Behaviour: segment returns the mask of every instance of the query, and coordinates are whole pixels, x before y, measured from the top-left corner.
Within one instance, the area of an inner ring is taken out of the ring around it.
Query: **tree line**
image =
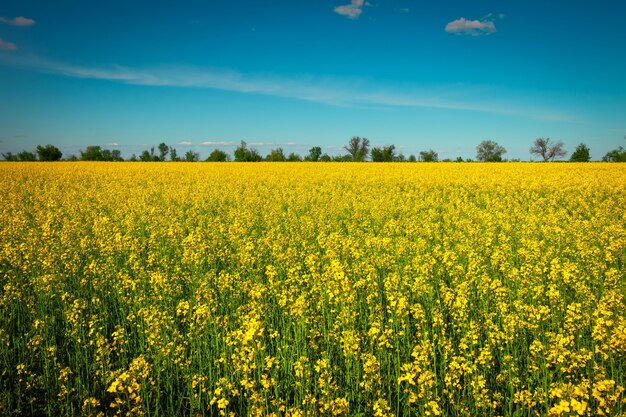
[[[322,147],[313,146],[305,157],[293,152],[287,155],[281,147],[273,149],[264,157],[254,148],[249,147],[243,140],[234,152],[234,162],[300,162],[304,161],[317,162],[363,162],[371,159],[372,162],[440,162],[438,153],[431,149],[422,151],[416,156],[412,154],[408,157],[396,152],[395,144],[372,148],[368,139],[364,137],[353,136],[343,148],[347,154],[332,156],[322,152]],[[174,161],[196,162],[200,160],[199,154],[191,150],[180,156],[176,149],[164,143],[160,143],[156,148],[152,147],[138,155],[134,154],[127,161],[155,162]],[[49,144],[44,146],[38,145],[34,151],[22,151],[16,154],[9,152],[1,154],[6,161],[58,161],[62,159],[63,154],[56,146]],[[567,154],[562,141],[551,142],[549,138],[537,138],[530,149],[530,154],[540,157],[546,162],[564,158]],[[116,149],[105,149],[100,146],[91,145],[80,151],[80,157],[73,155],[65,159],[71,161],[124,161],[120,151]],[[502,162],[507,151],[504,147],[492,140],[485,140],[476,147],[476,160],[483,162]],[[590,148],[581,142],[568,159],[572,162],[590,162]],[[609,162],[626,162],[626,149],[620,146],[603,156],[602,161]],[[214,149],[205,161],[209,162],[222,162],[231,161],[230,155],[219,149]],[[459,157],[453,161],[459,162],[469,162],[473,160]],[[441,161],[452,161],[448,158]]]

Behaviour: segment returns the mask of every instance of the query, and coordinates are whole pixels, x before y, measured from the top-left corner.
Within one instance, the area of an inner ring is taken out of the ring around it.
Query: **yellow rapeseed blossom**
[[[362,415],[565,416],[625,415],[626,408],[624,356],[626,348],[626,171],[621,164],[441,163],[436,164],[212,163],[6,163],[0,164],[0,354],[3,361],[0,415],[82,415],[159,416],[181,415],[266,416]]]

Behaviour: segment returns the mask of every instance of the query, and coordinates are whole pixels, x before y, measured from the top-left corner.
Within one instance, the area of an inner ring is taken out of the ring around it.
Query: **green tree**
[[[235,161],[238,162],[257,162],[262,161],[262,156],[254,149],[249,149],[245,141],[241,141],[240,147],[237,147],[234,153]]]
[[[287,160],[289,162],[302,162],[302,159],[300,155],[294,152],[293,152],[288,155]]]
[[[149,162],[153,160],[153,156],[151,154],[148,150],[144,150],[140,155],[139,160],[142,162]]]
[[[626,149],[620,146],[619,148],[608,152],[604,157],[603,155],[602,161],[607,162],[626,162]]]
[[[373,162],[392,162],[396,159],[395,150],[395,145],[388,145],[390,146],[385,146],[381,148],[377,147],[372,148],[371,153],[371,158]]]
[[[23,150],[17,154],[17,158],[21,161],[31,162],[37,160],[35,153],[29,151]]]
[[[35,153],[24,150],[17,154],[17,157],[19,161],[31,162],[37,160]]]
[[[234,152],[234,158],[236,162],[247,162],[246,159],[248,151],[246,142],[245,141],[241,141],[240,146],[237,147]]]
[[[332,158],[333,163],[334,162],[350,162],[354,161],[353,157],[350,155],[337,155]]]
[[[502,156],[506,153],[506,149],[494,141],[490,140],[486,140],[477,145],[477,154],[476,159],[482,162],[502,162]]]
[[[218,149],[214,149],[211,153],[207,159],[208,162],[224,162],[229,160],[228,155],[223,151]]]
[[[170,161],[174,162],[178,161],[178,156],[177,151],[175,148],[171,147],[170,150]]]
[[[325,153],[320,156],[320,162],[331,162],[332,160],[332,158],[327,154]]]
[[[170,149],[169,146],[162,142],[158,145],[159,155],[159,160],[161,161],[165,161]]]
[[[151,160],[156,162],[161,161],[160,157],[159,156],[155,154],[155,149],[156,148],[152,147],[150,149],[150,156]]]
[[[119,162],[124,161],[123,157],[121,155],[121,151],[117,149],[115,149],[111,151],[111,160],[114,161]]]
[[[58,161],[62,158],[62,153],[56,146],[49,144],[45,146],[38,145],[36,149],[37,154],[40,161]]]
[[[564,157],[567,153],[563,148],[564,144],[560,141],[555,143],[550,143],[550,138],[537,138],[530,149],[530,153],[543,157],[544,162],[552,161],[556,158],[560,158]]]
[[[113,160],[112,151],[108,149],[103,149],[101,152],[101,160],[104,161],[111,161]]]
[[[373,162],[383,162],[383,155],[382,148],[375,147],[371,149],[371,158]]]
[[[582,143],[577,146],[575,150],[572,154],[570,158],[571,163],[572,162],[589,162],[590,160],[590,149],[583,143]]]
[[[313,147],[309,149],[309,154],[305,159],[306,161],[317,162],[320,160],[322,153],[321,147],[317,146]]]
[[[438,153],[431,149],[427,151],[421,151],[420,154],[420,160],[423,162],[437,162],[438,160]]]
[[[266,161],[271,162],[284,162],[286,159],[284,152],[282,148],[275,148],[277,149],[272,149],[266,158]]]
[[[416,162],[417,160],[416,156],[412,154],[410,154],[408,160],[408,162]]]
[[[370,148],[370,143],[368,139],[355,136],[350,139],[348,143],[344,148],[348,153],[352,161],[357,162],[362,162],[366,160],[369,154]]]
[[[104,160],[104,158],[101,147],[96,145],[89,145],[84,151],[80,149],[80,159],[84,161],[100,161]]]
[[[185,161],[188,162],[195,162],[199,160],[199,154],[191,150],[188,150],[185,154]]]
[[[602,161],[609,162],[626,162],[626,149],[624,149],[621,145],[619,148],[608,152],[604,157],[603,155]]]
[[[8,152],[6,153],[2,153],[2,155],[5,161],[18,161],[18,156],[13,154],[12,152]]]

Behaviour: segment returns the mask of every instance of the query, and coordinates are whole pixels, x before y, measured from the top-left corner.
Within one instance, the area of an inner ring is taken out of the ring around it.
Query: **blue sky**
[[[485,0],[420,1],[416,0],[218,1],[97,1],[5,0],[0,7],[0,152],[15,152],[51,142],[66,154],[76,154],[90,144],[121,150],[125,157],[164,142],[177,148],[179,154],[191,149],[206,157],[215,147],[231,153],[242,139],[265,155],[275,147],[305,155],[311,146],[321,146],[324,152],[338,155],[351,136],[368,137],[373,146],[392,144],[406,156],[433,148],[441,158],[474,157],[476,145],[486,139],[494,140],[507,148],[506,158],[532,159],[528,150],[537,136],[563,142],[570,153],[581,141],[589,145],[594,160],[623,144],[626,133],[626,3],[619,0],[600,0],[592,2]]]

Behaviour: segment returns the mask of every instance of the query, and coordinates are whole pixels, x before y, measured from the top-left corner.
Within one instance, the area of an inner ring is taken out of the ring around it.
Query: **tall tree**
[[[287,159],[282,148],[275,148],[277,149],[272,149],[266,158],[266,161],[273,162],[283,162]]]
[[[104,160],[101,146],[95,145],[91,145],[87,146],[85,150],[80,150],[80,159],[84,161],[100,161]]]
[[[235,149],[234,156],[236,162],[257,162],[262,161],[261,155],[253,148],[249,149],[245,141],[241,141],[240,146]]]
[[[602,161],[607,162],[626,162],[626,149],[620,146],[619,148],[608,152],[603,156]]]
[[[348,143],[344,148],[349,154],[353,162],[362,162],[366,160],[369,154],[370,147],[370,143],[368,139],[355,136],[350,139]]]
[[[165,161],[166,157],[169,152],[170,149],[169,146],[162,142],[158,145],[159,153],[159,160],[161,161]]]
[[[390,145],[380,148],[376,147],[372,148],[371,153],[371,158],[373,162],[392,162],[396,159],[395,150],[395,145]]]
[[[60,160],[62,156],[62,152],[56,147],[53,145],[49,144],[45,146],[38,145],[36,149],[37,154],[40,161],[56,161]]]
[[[185,161],[188,162],[197,162],[199,159],[199,154],[191,150],[188,150],[185,154]]]
[[[20,152],[17,155],[18,160],[23,161],[36,161],[37,159],[35,153],[24,150]]]
[[[552,161],[556,158],[560,158],[564,157],[567,153],[563,148],[564,144],[560,141],[555,143],[550,143],[550,138],[537,138],[530,149],[530,153],[537,155],[542,157],[544,161]]]
[[[104,161],[111,161],[113,160],[112,151],[109,149],[103,149],[101,152],[102,157],[101,160]]]
[[[150,154],[151,160],[156,162],[161,161],[160,156],[155,154],[155,149],[153,145],[150,149]]]
[[[619,148],[608,152],[608,153],[603,156],[602,161],[609,162],[626,162],[626,149],[621,146],[619,146]],[[626,139],[626,136],[623,138]]]
[[[582,143],[577,146],[575,150],[572,154],[570,158],[570,161],[575,162],[589,162],[590,160],[590,149],[583,143]]]
[[[2,153],[2,155],[6,162],[7,161],[18,161],[18,156],[13,154],[12,152],[8,152],[6,153]]]
[[[234,158],[236,162],[247,162],[246,158],[248,151],[246,142],[242,140],[239,146],[235,149],[234,154]]]
[[[153,156],[148,150],[144,150],[140,155],[139,160],[143,162],[149,162],[153,160]]]
[[[208,162],[224,162],[228,160],[228,155],[223,151],[218,149],[214,149],[211,153],[207,159]]]
[[[123,158],[121,155],[121,151],[119,149],[115,149],[111,151],[111,155],[112,161],[120,162],[125,160]]]
[[[502,156],[506,153],[506,149],[500,145],[496,142],[491,140],[486,140],[477,145],[477,160],[484,162],[502,162]]]
[[[321,147],[317,146],[313,147],[309,149],[309,154],[305,159],[306,161],[317,162],[319,161],[322,154],[322,152]]]
[[[294,152],[293,152],[288,155],[286,160],[289,162],[302,162],[302,159],[300,155]]]
[[[438,153],[431,149],[427,151],[421,151],[420,154],[420,160],[424,162],[437,162],[438,160]]]

